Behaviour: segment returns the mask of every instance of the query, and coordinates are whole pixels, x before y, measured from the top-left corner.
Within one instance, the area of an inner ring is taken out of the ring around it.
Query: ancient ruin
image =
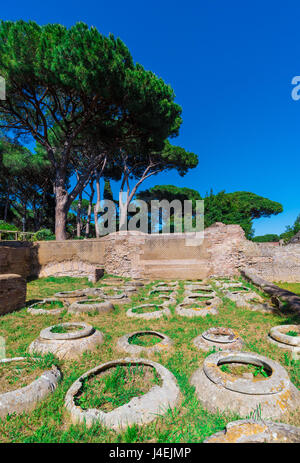
[[[118,339],[117,344],[117,348],[122,351],[124,351],[132,355],[137,355],[143,352],[150,354],[154,352],[164,352],[170,348],[173,344],[172,340],[166,335],[156,331],[138,331],[131,333],[127,334]],[[130,342],[136,337],[139,338],[143,338],[148,336],[155,336],[158,338],[159,342],[153,346],[141,346]]]
[[[24,307],[26,299],[26,282],[25,278],[17,274],[4,274],[0,276],[0,315],[3,315],[7,313],[12,312],[21,308]]]
[[[172,373],[163,366],[155,362],[146,359],[130,358],[126,358],[105,363],[90,370],[75,381],[68,391],[65,398],[65,405],[70,414],[73,423],[81,423],[85,422],[86,426],[90,427],[97,422],[106,427],[118,430],[134,424],[140,425],[149,423],[154,420],[160,415],[165,414],[169,408],[173,408],[179,403],[180,393],[176,380]],[[162,386],[154,385],[149,392],[139,397],[135,397],[125,404],[107,413],[104,412],[99,409],[91,409],[83,410],[80,406],[76,406],[74,399],[79,394],[83,381],[92,376],[99,375],[103,372],[120,365],[130,365],[145,365],[154,368],[162,380]]]
[[[165,305],[165,303],[160,305],[152,304],[148,303],[150,304],[142,304],[134,307],[127,310],[126,315],[129,317],[137,318],[152,319],[156,319],[160,318],[164,316],[170,316],[171,312],[169,308]],[[143,310],[140,312],[138,311]]]
[[[243,349],[244,343],[240,336],[233,330],[229,328],[223,327],[212,327],[207,330],[193,340],[194,345],[199,349],[205,351],[215,350],[230,351],[239,351]]]
[[[103,334],[99,331],[94,329],[92,326],[85,323],[73,322],[68,323],[63,323],[46,328],[41,331],[39,337],[29,345],[29,353],[45,354],[51,352],[60,359],[75,359],[80,358],[84,351],[92,351],[103,342],[104,338]]]
[[[267,339],[273,344],[282,349],[290,351],[296,354],[300,353],[300,325],[280,325],[271,328],[270,332]]]
[[[225,430],[219,432],[211,436],[204,441],[204,443],[299,443],[300,439],[300,428],[282,423],[274,423],[269,421],[239,420],[227,424]]]
[[[51,370],[44,371],[41,376],[30,384],[24,387],[15,390],[0,394],[0,418],[5,418],[7,414],[21,414],[24,412],[30,412],[42,401],[55,390],[61,378],[61,374],[59,370],[56,366],[52,366]],[[3,365],[22,362],[27,359],[23,357],[16,358],[10,358],[0,359],[0,364]]]
[[[262,419],[279,419],[289,410],[300,408],[300,391],[292,384],[286,371],[278,362],[252,352],[217,352],[205,358],[203,366],[192,375],[191,384],[195,386],[197,396],[208,410],[214,413],[218,410],[235,412],[242,417],[246,417],[258,410]],[[246,365],[252,365],[264,370],[264,376],[258,380],[250,371],[238,375],[222,370],[225,365],[229,366],[242,367]]]
[[[56,315],[61,313],[65,310],[63,302],[61,300],[53,298],[47,298],[43,300],[33,304],[28,307],[27,312],[33,315],[42,315],[47,314]]]

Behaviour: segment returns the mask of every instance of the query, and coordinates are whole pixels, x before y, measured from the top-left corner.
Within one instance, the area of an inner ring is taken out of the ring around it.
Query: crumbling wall
[[[269,281],[278,281],[295,282],[300,281],[300,246],[296,244],[284,246],[273,246],[251,242],[247,240],[241,227],[237,225],[227,225],[217,223],[204,230],[204,241],[194,246],[187,245],[189,235],[181,234],[148,235],[138,232],[124,232],[114,233],[99,239],[56,241],[47,241],[32,243],[10,242],[0,242],[0,273],[16,273],[26,277],[33,276],[43,277],[52,275],[89,276],[94,275],[97,268],[104,268],[107,273],[124,276],[175,279],[206,278],[212,276],[229,276],[238,275],[240,268],[248,267],[261,277]]]

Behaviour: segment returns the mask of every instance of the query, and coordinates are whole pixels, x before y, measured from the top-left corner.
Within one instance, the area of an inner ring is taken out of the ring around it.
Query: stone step
[[[193,279],[197,278],[202,279],[206,278],[209,274],[209,268],[206,261],[202,261],[195,259],[186,260],[182,259],[173,259],[171,260],[142,261],[142,265],[144,270],[144,276],[148,278],[156,278],[179,279]]]

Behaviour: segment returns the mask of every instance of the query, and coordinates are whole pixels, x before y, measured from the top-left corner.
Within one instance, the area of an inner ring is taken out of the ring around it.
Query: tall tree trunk
[[[81,234],[82,223],[81,218],[82,200],[82,192],[80,192],[79,197],[77,209],[77,216],[76,220],[77,224],[77,237],[80,238]]]
[[[68,200],[68,194],[63,187],[57,186],[55,189],[56,198],[55,219],[55,233],[57,241],[62,241],[67,239],[66,229],[67,219],[68,207],[69,209]]]
[[[90,225],[92,209],[92,206],[94,194],[94,181],[93,179],[90,183],[90,187],[91,191],[89,201],[87,219],[85,234],[87,238],[88,237],[90,232]]]
[[[96,203],[94,209],[94,217],[95,225],[96,237],[98,238],[100,237],[100,233],[98,223],[98,214],[100,206],[101,199],[100,186],[100,176],[101,175],[97,174],[96,179],[96,190],[97,198]]]

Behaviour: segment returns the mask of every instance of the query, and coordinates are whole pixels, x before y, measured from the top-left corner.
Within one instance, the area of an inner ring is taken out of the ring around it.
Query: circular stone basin
[[[159,332],[153,331],[139,331],[127,334],[118,339],[117,344],[117,348],[122,351],[135,355],[146,351],[147,353],[160,352],[168,350],[173,344],[172,340],[167,336]],[[130,342],[134,337],[141,338],[147,338],[147,336],[156,336],[159,342],[152,346],[144,346],[135,344]]]
[[[137,287],[140,288],[138,287],[143,287],[145,283],[143,281],[139,280],[132,280],[125,282],[124,286],[126,287],[129,286]],[[126,289],[127,291],[127,288]]]
[[[222,289],[226,289],[234,287],[242,287],[244,283],[231,281],[230,280],[226,281],[219,280],[221,281],[214,281],[215,285],[219,288]]]
[[[0,394],[0,418],[5,418],[7,414],[21,414],[24,412],[29,412],[35,408],[39,402],[43,400],[55,390],[61,378],[61,374],[59,370],[56,366],[52,366],[51,370],[44,371],[42,375],[27,386],[15,390]],[[0,363],[22,362],[27,359],[19,356],[18,358],[0,359]]]
[[[234,294],[236,294],[241,293],[253,291],[251,289],[245,286],[233,285],[231,286],[227,286],[227,292]]]
[[[227,351],[230,350],[241,350],[244,344],[241,338],[232,329],[223,327],[212,327],[193,340],[194,345],[201,350],[208,351],[215,348]]]
[[[219,432],[211,436],[204,441],[204,443],[300,443],[300,428],[282,423],[276,423],[265,421],[257,421],[249,419],[251,420],[239,420],[227,424],[225,430]]]
[[[214,292],[212,295],[204,294],[197,294],[190,292],[185,292],[185,297],[183,301],[183,303],[191,304],[189,303],[195,304],[199,304],[201,305],[209,303],[210,305],[212,300],[216,299],[216,296]]]
[[[166,316],[170,316],[171,314],[169,308],[163,305],[159,306],[160,305],[150,304],[143,304],[138,306],[137,306],[128,310],[127,309],[126,316],[131,317],[149,319],[156,319],[160,318],[165,315]],[[136,309],[143,309],[142,313],[140,313],[136,312]],[[156,311],[156,307],[161,307],[161,309]],[[148,307],[149,308],[149,312],[145,311]]]
[[[196,285],[186,285],[184,286],[185,290],[192,291],[199,291],[202,293],[214,293],[214,291],[212,287],[208,285],[200,285],[194,284]]]
[[[204,317],[209,314],[212,315],[217,315],[218,311],[216,307],[220,304],[218,298],[214,298],[209,301],[203,301],[199,304],[195,303],[192,301],[188,302],[188,298],[183,303],[178,305],[175,310],[178,315],[183,316],[191,317],[195,317],[199,316]]]
[[[138,286],[126,285],[123,288],[125,293],[130,292],[136,292],[138,290]]]
[[[272,418],[277,419],[288,412],[300,406],[300,393],[294,385],[292,384],[286,371],[280,364],[266,357],[250,352],[238,352],[234,353],[224,352],[218,352],[210,355],[204,360],[203,367],[197,370],[191,377],[191,384],[195,386],[197,396],[206,408],[213,413],[226,411],[239,414],[241,417],[250,415],[259,408],[262,419]],[[244,376],[234,376],[226,372],[222,371],[220,367],[227,364],[244,365],[251,364],[263,369],[269,373],[268,377],[261,379],[251,375],[250,379]]]
[[[61,299],[66,302],[70,303],[79,299],[82,298],[86,297],[89,292],[91,289],[92,288],[88,288],[81,290],[67,291],[59,292],[54,295],[54,298]]]
[[[53,315],[60,314],[64,309],[64,305],[62,301],[57,299],[49,298],[48,298],[41,301],[35,303],[28,307],[27,312],[33,315],[45,314],[49,314]]]
[[[110,293],[106,293],[105,290],[102,293],[102,297],[105,299],[110,300],[115,299],[113,300],[127,298],[127,296],[125,292],[120,292],[120,290],[119,289],[115,289],[114,292]]]
[[[73,423],[85,423],[88,428],[97,423],[109,428],[117,430],[131,426],[135,424],[140,425],[149,423],[156,419],[159,415],[165,414],[169,408],[173,409],[179,402],[180,396],[180,392],[175,377],[171,372],[161,365],[146,359],[127,358],[109,362],[101,365],[87,372],[75,381],[67,393],[65,399],[65,406],[70,413],[71,417]],[[122,366],[131,365],[129,366],[142,365],[149,366],[155,369],[163,384],[153,386],[148,392],[141,396],[132,398],[128,403],[118,407],[107,413],[95,408],[84,410],[75,404],[75,399],[79,395],[85,380],[106,371],[111,368],[117,367],[118,365]]]
[[[274,344],[281,348],[295,352],[300,352],[300,325],[279,325],[271,328],[270,333],[268,337],[269,341]]]
[[[163,294],[163,293],[167,294],[175,292],[173,287],[163,286],[158,286],[156,287],[150,291],[150,295],[155,293],[159,293]]]
[[[140,297],[141,301],[148,301],[150,305],[151,304],[166,306],[176,303],[176,299],[175,299],[170,295],[160,295],[162,296],[157,296],[155,299],[146,297]]]
[[[39,337],[29,345],[29,352],[43,354],[50,352],[52,353],[61,359],[77,359],[86,351],[92,351],[103,342],[104,338],[102,333],[91,326],[85,323],[69,322],[71,323],[64,323],[46,328],[41,331]],[[65,332],[54,332],[54,330],[60,331],[67,331]],[[58,330],[57,327],[61,328]]]
[[[112,303],[108,301],[102,301],[98,299],[92,300],[94,299],[85,299],[78,301],[71,304],[68,309],[68,312],[73,313],[81,313],[95,311],[99,313],[108,313],[114,310],[114,307]]]

